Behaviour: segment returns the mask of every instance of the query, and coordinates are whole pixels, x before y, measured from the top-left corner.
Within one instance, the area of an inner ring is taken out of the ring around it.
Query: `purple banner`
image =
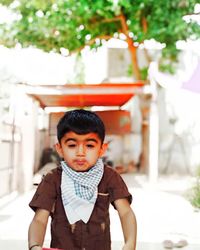
[[[188,81],[183,83],[182,88],[185,89],[189,90],[193,92],[200,93],[200,61],[199,61],[196,68],[195,69],[191,77]]]

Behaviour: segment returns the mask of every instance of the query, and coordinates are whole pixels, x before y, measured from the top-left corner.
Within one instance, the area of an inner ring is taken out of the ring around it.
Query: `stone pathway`
[[[179,241],[181,239],[186,239],[189,245],[183,248],[185,250],[200,250],[200,212],[196,212],[188,201],[184,196],[187,190],[191,185],[193,180],[188,177],[165,177],[159,178],[157,185],[150,185],[145,175],[124,174],[122,175],[130,190],[133,196],[133,200],[132,207],[136,214],[138,225],[138,237],[137,250],[164,250],[162,243],[165,240],[171,240],[175,242]],[[34,192],[33,190],[23,195],[14,197],[5,202],[0,198],[0,249],[5,250],[23,250],[27,249],[27,235],[28,227],[33,216],[33,212],[28,208],[28,204]],[[111,206],[110,210],[111,224],[112,250],[121,250],[122,248],[123,236],[121,231],[120,222],[116,211]],[[46,235],[46,245],[47,247],[50,238],[49,229]]]

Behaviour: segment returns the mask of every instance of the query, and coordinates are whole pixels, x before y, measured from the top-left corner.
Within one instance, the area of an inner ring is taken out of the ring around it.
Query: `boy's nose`
[[[85,150],[83,145],[79,145],[77,151],[77,155],[85,155]]]

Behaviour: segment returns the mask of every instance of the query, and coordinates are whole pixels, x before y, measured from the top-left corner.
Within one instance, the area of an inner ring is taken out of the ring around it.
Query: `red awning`
[[[26,93],[33,98],[39,101],[41,108],[50,107],[76,107],[99,106],[121,106],[125,104],[128,100],[136,94],[141,93],[144,83],[140,82],[133,83],[114,83],[92,84],[72,84],[64,85],[48,86],[42,85],[38,86],[34,86],[26,85]]]

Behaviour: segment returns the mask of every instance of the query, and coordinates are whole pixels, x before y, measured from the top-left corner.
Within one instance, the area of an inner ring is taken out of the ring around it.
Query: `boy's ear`
[[[55,146],[55,148],[58,154],[62,159],[63,157],[63,153],[62,148],[60,144],[61,143],[56,143]]]
[[[103,143],[101,147],[100,157],[104,155],[108,147],[108,143]]]

